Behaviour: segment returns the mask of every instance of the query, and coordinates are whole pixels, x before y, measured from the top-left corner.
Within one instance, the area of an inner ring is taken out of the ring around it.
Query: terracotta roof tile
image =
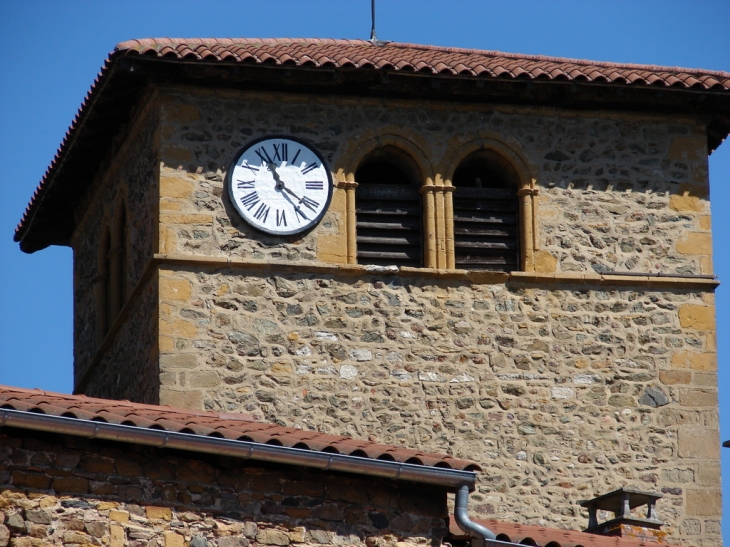
[[[496,534],[497,540],[539,547],[676,547],[671,544],[627,538],[611,537],[573,530],[564,530],[534,525],[525,525],[492,520],[473,519],[474,521],[487,527]],[[452,515],[450,519],[450,534],[458,538],[465,537],[464,533],[457,526]]]
[[[387,459],[403,463],[421,463],[427,466],[473,471],[479,470],[479,466],[474,462],[440,454],[427,454],[415,450],[321,433],[254,421],[251,416],[243,414],[221,414],[214,412],[200,412],[177,408],[92,398],[81,395],[68,395],[38,390],[31,390],[0,385],[0,408],[10,408],[16,410],[120,424],[207,436],[221,436],[228,439],[241,439],[263,444],[269,444],[380,459],[387,455]]]
[[[20,241],[30,225],[51,180],[73,139],[82,119],[88,112],[101,87],[100,83],[107,78],[116,59],[127,56],[141,56],[189,61],[249,63],[253,64],[370,70],[386,70],[443,75],[467,75],[483,78],[567,81],[579,81],[609,85],[656,86],[671,88],[725,92],[730,91],[730,73],[705,70],[600,62],[542,56],[511,54],[494,51],[441,47],[391,42],[379,47],[363,40],[299,39],[280,38],[272,39],[238,38],[200,39],[147,38],[121,42],[110,55],[86,96],[49,167],[46,171],[16,229],[14,241]]]

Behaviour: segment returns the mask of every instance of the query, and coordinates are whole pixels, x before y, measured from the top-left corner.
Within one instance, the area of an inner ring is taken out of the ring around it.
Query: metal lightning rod
[[[371,0],[371,10],[372,22],[371,29],[370,42],[375,45],[380,46],[384,45],[389,42],[378,40],[376,33],[376,25],[375,4],[375,0]]]

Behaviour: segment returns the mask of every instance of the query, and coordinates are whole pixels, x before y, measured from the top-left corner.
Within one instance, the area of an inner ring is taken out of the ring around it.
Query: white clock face
[[[296,139],[285,137],[272,137],[254,141],[243,148],[229,171],[229,194],[236,209],[243,219],[259,230],[276,235],[286,235],[298,233],[311,228],[319,222],[327,209],[332,195],[331,175],[322,158],[313,148]]]

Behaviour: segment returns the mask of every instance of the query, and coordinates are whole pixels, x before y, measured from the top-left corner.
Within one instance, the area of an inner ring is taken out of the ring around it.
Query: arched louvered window
[[[111,273],[112,296],[111,301],[112,313],[116,316],[121,310],[126,300],[127,278],[127,236],[126,213],[124,202],[120,201],[115,216],[113,239]]]
[[[100,240],[98,267],[98,323],[100,340],[105,336],[108,331],[113,320],[111,306],[111,294],[112,290],[110,277],[111,263],[111,236],[108,227],[104,225]]]
[[[480,150],[466,157],[455,170],[452,182],[456,189],[453,195],[455,264],[457,269],[502,271],[507,272],[519,269],[519,207],[517,193],[519,183],[517,173],[510,163],[497,153],[490,150]]]
[[[374,151],[365,158],[356,171],[355,179],[358,184],[356,192],[356,224],[357,260],[359,264],[408,266],[419,267],[423,264],[422,210],[419,190],[421,183],[420,171],[414,161],[404,152],[394,146],[387,146]]]

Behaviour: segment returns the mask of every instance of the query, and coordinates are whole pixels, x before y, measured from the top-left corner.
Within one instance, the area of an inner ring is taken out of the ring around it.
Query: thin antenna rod
[[[386,45],[389,41],[383,41],[378,39],[376,33],[376,23],[375,4],[375,0],[371,0],[371,6],[372,22],[370,39],[369,41],[374,45],[378,46],[382,46]]]
[[[375,43],[377,42],[376,29],[376,25],[375,4],[375,0],[371,0],[371,14],[372,20],[370,40],[371,42]]]

